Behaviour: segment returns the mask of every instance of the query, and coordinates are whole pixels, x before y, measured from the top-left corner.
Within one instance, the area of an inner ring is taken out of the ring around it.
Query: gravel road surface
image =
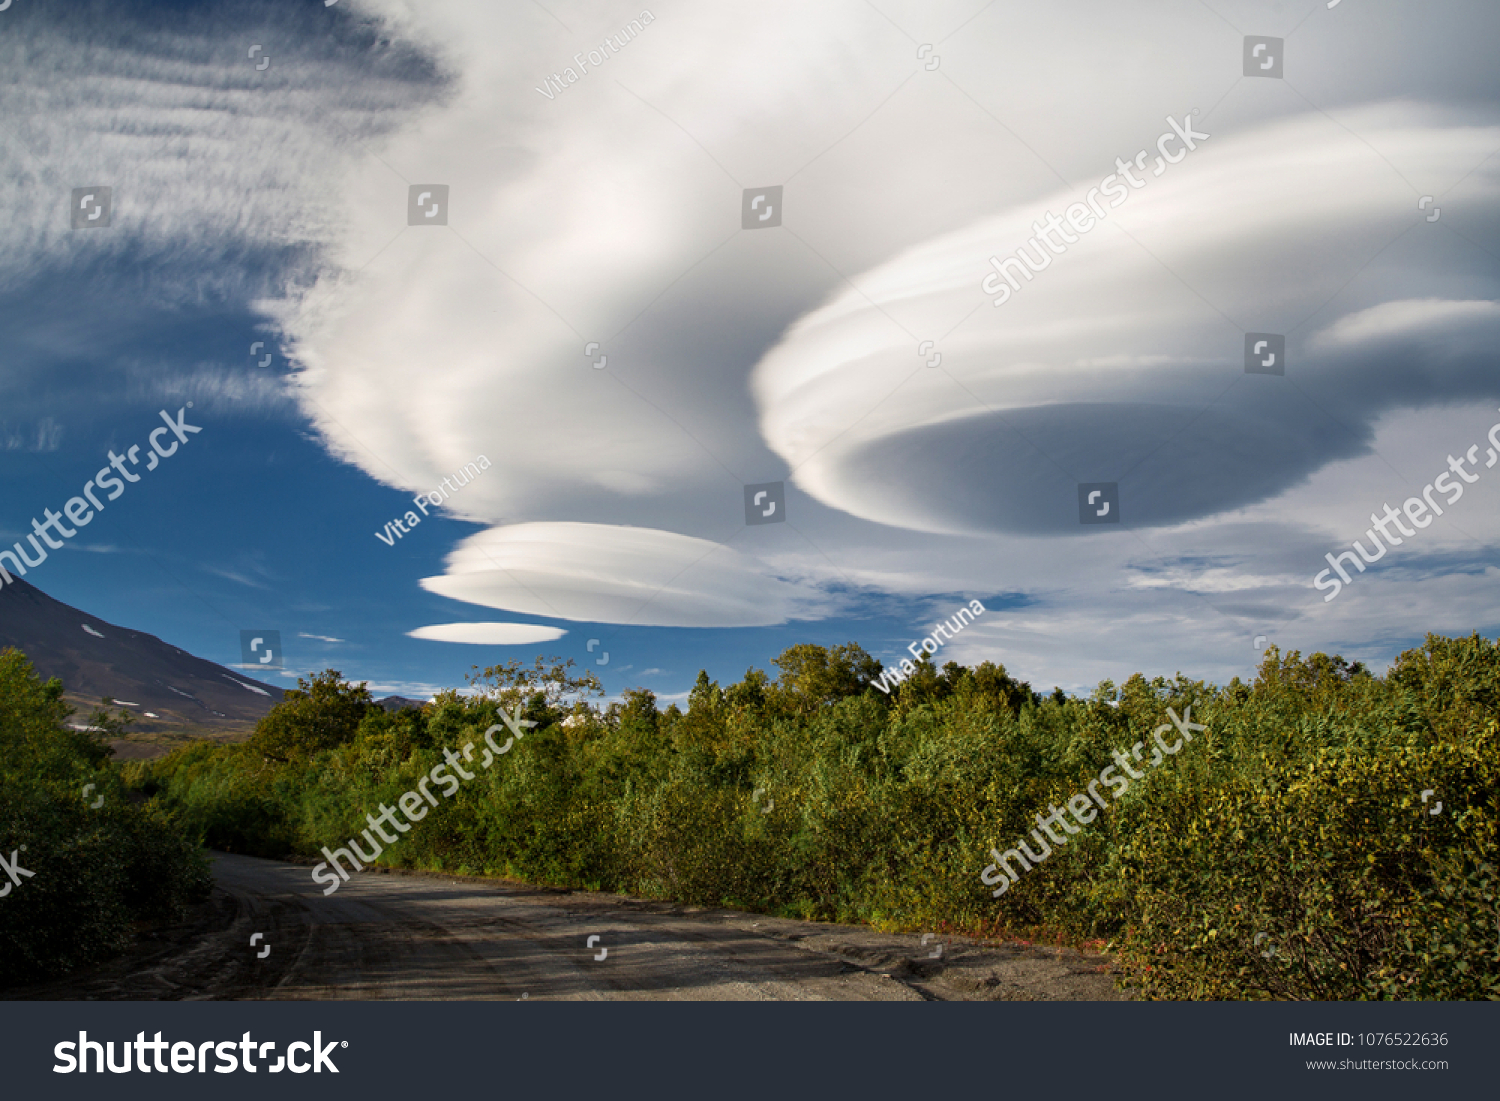
[[[330,897],[311,881],[308,866],[214,853],[215,895],[180,926],[148,932],[130,952],[102,967],[55,982],[7,990],[6,999],[319,999],[412,1000],[523,999],[836,1000],[1119,1000],[1129,995],[1116,989],[1106,958],[1071,950],[875,932],[865,927],[816,923],[433,873],[357,873]]]

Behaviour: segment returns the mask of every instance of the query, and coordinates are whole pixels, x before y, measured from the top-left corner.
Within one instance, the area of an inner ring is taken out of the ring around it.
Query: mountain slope
[[[12,646],[24,652],[40,676],[60,678],[70,702],[80,709],[73,722],[83,723],[102,697],[110,697],[136,717],[129,733],[201,736],[212,731],[243,735],[282,698],[284,688],[260,682],[176,648],[151,635],[119,627],[55,600],[18,577],[0,589],[0,649]]]

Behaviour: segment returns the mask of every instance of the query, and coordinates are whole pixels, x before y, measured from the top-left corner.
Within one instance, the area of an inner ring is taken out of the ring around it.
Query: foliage
[[[281,755],[265,753],[260,732],[243,746],[193,746],[139,768],[138,782],[198,838],[243,852],[314,854],[365,829],[365,816],[413,789],[449,748],[480,740],[503,702],[539,725],[491,770],[481,772],[382,854],[381,864],[515,876],[545,883],[900,927],[1033,934],[1040,930],[1111,942],[1134,987],[1150,998],[1500,998],[1500,879],[1495,868],[1500,786],[1500,652],[1490,640],[1430,637],[1381,677],[1338,657],[1269,651],[1253,682],[1217,687],[1183,677],[1103,682],[1088,699],[1039,694],[998,666],[927,662],[888,694],[873,686],[881,666],[858,646],[794,646],[776,659],[777,678],[755,669],[725,688],[700,673],[683,712],[640,688],[600,709],[597,682],[562,664],[492,666],[474,679],[480,695],[445,693],[418,713],[366,708],[351,731],[336,720],[359,690],[332,681],[271,724]],[[979,880],[992,846],[1005,849],[1163,721],[1169,707],[1208,728],[996,900]]]
[[[486,698],[509,710],[517,705],[541,698],[540,705],[551,709],[565,709],[569,704],[605,695],[598,677],[590,671],[580,676],[574,673],[575,660],[538,657],[529,669],[519,659],[480,670],[476,665],[474,674],[466,678]]]
[[[271,761],[283,763],[304,760],[322,750],[337,747],[351,741],[365,715],[375,704],[365,684],[355,686],[345,683],[338,671],[328,670],[309,681],[299,676],[298,689],[286,691],[283,699],[258,725],[249,742],[254,752]]]
[[[205,860],[158,808],[133,806],[104,739],[120,731],[125,717],[96,711],[86,731],[72,728],[60,681],[41,682],[21,653],[0,650],[0,854],[32,873],[16,883],[0,873],[11,889],[0,902],[0,984],[17,983],[59,973],[105,958],[128,943],[132,922],[173,919],[188,905],[206,896],[211,882]]]

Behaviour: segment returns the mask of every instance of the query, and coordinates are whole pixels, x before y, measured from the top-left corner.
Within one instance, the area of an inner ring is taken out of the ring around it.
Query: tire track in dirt
[[[214,853],[214,898],[179,926],[150,932],[126,955],[89,972],[5,992],[7,999],[88,1000],[268,999],[457,1000],[1119,1000],[1129,996],[1115,988],[1106,956],[1017,944],[989,945],[954,937],[923,944],[917,936],[880,933],[865,927],[818,923],[433,873],[360,873],[326,897],[303,865]]]

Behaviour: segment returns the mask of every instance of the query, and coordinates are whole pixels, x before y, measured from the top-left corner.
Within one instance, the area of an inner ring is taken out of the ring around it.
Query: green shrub
[[[449,692],[421,711],[386,715],[330,671],[240,747],[191,746],[131,773],[198,839],[239,852],[308,854],[358,835],[381,802],[391,806],[452,748],[480,740],[503,704],[539,724],[490,770],[481,772],[384,852],[378,862],[411,867],[484,869],[546,883],[902,928],[1037,933],[1113,942],[1131,981],[1144,996],[1170,998],[1483,998],[1500,996],[1500,918],[1495,855],[1500,808],[1500,652],[1492,641],[1433,637],[1400,657],[1385,678],[1335,656],[1268,653],[1254,682],[1216,687],[1182,677],[1105,682],[1087,699],[1040,695],[988,662],[974,670],[927,662],[888,695],[871,686],[879,666],[856,646],[795,646],[778,658],[775,682],[756,669],[726,689],[700,674],[684,713],[639,690],[601,710],[586,701],[598,684],[563,665],[485,669],[477,697]],[[995,900],[979,878],[992,846],[1007,849],[1049,808],[1084,790],[1115,753],[1147,740],[1170,706],[1207,729]]]
[[[128,944],[132,922],[176,919],[188,904],[206,897],[211,882],[205,858],[162,813],[130,804],[116,766],[105,763],[109,752],[99,736],[67,727],[70,710],[62,701],[62,685],[55,680],[43,684],[19,652],[0,651],[0,854],[14,854],[28,872],[0,901],[0,983],[11,984],[61,973],[108,957]],[[92,724],[108,731],[120,722],[101,713]]]

